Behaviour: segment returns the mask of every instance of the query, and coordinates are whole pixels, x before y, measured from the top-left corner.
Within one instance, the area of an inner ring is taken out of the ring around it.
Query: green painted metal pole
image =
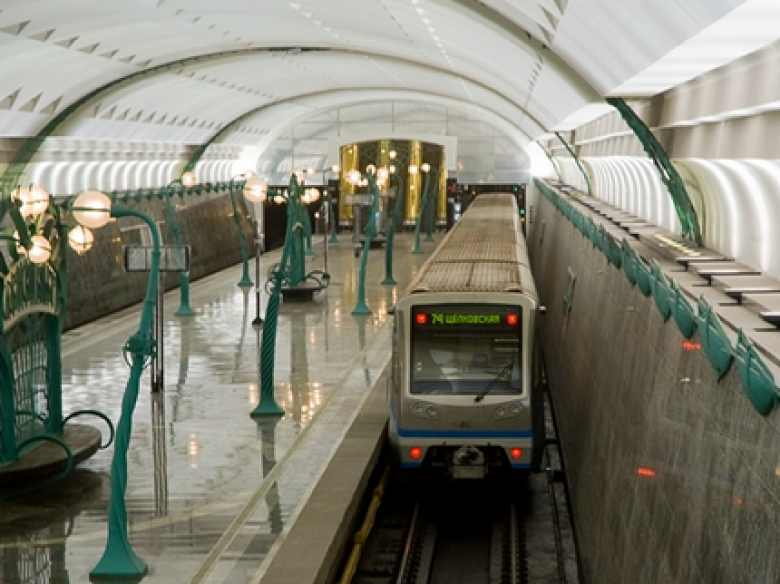
[[[237,285],[242,288],[251,288],[253,283],[249,275],[248,258],[247,243],[241,225],[240,218],[234,192],[235,182],[234,178],[231,178],[229,186],[229,194],[233,212],[233,216],[239,240],[242,263],[242,277]]]
[[[552,156],[550,152],[538,141],[536,141],[537,145],[541,148],[551,163],[556,173],[559,182],[563,182],[562,176],[559,169],[558,165],[555,160]]]
[[[263,325],[260,364],[261,377],[260,381],[261,393],[259,405],[249,414],[254,418],[269,416],[284,416],[284,411],[275,400],[274,391],[274,379],[275,353],[278,316],[282,285],[288,264],[292,259],[296,248],[300,247],[302,253],[301,229],[295,229],[297,204],[294,200],[299,197],[299,186],[294,173],[290,180],[287,213],[287,230],[280,264],[269,279],[272,289],[266,308],[265,320]]]
[[[415,224],[415,245],[413,251],[410,253],[418,255],[424,253],[421,247],[420,236],[421,223],[426,203],[426,197],[429,181],[429,173],[426,173],[423,191],[423,196],[421,200]]]
[[[302,188],[293,172],[289,187],[289,194],[287,202],[287,231],[286,240],[290,239],[290,286],[294,287],[305,281],[305,253],[304,249],[305,229],[304,215],[308,214],[305,206],[302,201]]]
[[[280,302],[283,270],[286,260],[285,252],[279,272],[274,276],[273,290],[268,300],[262,332],[262,339],[260,361],[260,401],[250,415],[254,418],[270,416],[280,417],[284,415],[284,409],[276,402],[274,392],[274,378],[275,356],[278,316]]]
[[[435,172],[436,176],[435,180],[431,186],[430,192],[425,192],[425,197],[427,200],[426,207],[427,215],[427,234],[425,242],[434,242],[433,233],[433,228],[435,213],[437,198],[436,196],[431,196],[431,193],[438,195],[439,174],[437,170],[432,167],[429,172]]]
[[[181,179],[176,179],[166,186],[162,193],[165,201],[166,214],[169,222],[171,231],[176,245],[182,245],[181,228],[172,205],[173,189],[173,185],[177,183],[181,184]],[[184,271],[179,273],[180,295],[180,306],[174,314],[177,316],[191,316],[195,314],[189,303],[189,277],[188,272]]]
[[[301,218],[303,219],[303,223],[305,244],[305,250],[304,254],[308,256],[313,255],[312,244],[312,233],[311,220],[309,216],[308,209],[305,203],[301,200],[302,211]]]
[[[127,456],[132,429],[132,416],[138,397],[141,374],[148,359],[155,350],[151,327],[156,304],[160,259],[160,238],[156,224],[145,214],[134,209],[112,207],[111,217],[135,216],[146,223],[152,235],[153,245],[149,278],[138,332],[131,336],[124,347],[125,352],[131,355],[131,373],[123,396],[121,412],[116,434],[115,447],[110,476],[111,488],[108,522],[108,541],[102,558],[89,574],[92,581],[117,578],[141,577],[147,573],[148,566],[133,550],[129,539],[125,497],[127,485]]]
[[[654,164],[672,199],[681,227],[682,235],[691,239],[698,245],[702,246],[702,235],[697,214],[688,194],[683,181],[673,165],[661,144],[647,126],[622,98],[606,98],[607,103],[615,107],[640,141],[645,151]]]
[[[333,200],[329,186],[326,182],[326,174],[329,170],[323,170],[322,176],[323,188],[327,194],[326,199],[328,206],[328,211],[330,219],[330,236],[329,243],[338,243],[338,240],[336,231],[336,213],[333,204]]]
[[[354,315],[370,315],[372,312],[365,302],[365,273],[371,244],[376,235],[376,215],[380,198],[380,194],[376,185],[376,178],[372,173],[366,177],[368,181],[368,191],[372,197],[372,203],[369,217],[365,229],[365,240],[361,257],[358,284],[358,297],[356,305],[351,314]]]
[[[587,173],[583,167],[577,155],[570,146],[566,140],[564,140],[560,133],[556,132],[555,133],[556,136],[566,149],[575,162],[578,168],[583,176],[586,183],[588,194],[589,196],[593,196],[591,183],[589,177]]]
[[[49,381],[49,418],[47,422],[47,427],[50,432],[55,433],[62,431],[63,421],[62,386],[62,333],[67,312],[68,274],[67,251],[64,242],[68,241],[68,228],[62,221],[60,208],[51,201],[49,207],[49,213],[55,218],[54,225],[60,245],[58,245],[50,260],[56,271],[57,302],[58,312],[47,324],[47,344],[49,348],[47,358],[47,366]]]
[[[403,181],[399,175],[394,174],[399,184],[398,194],[396,198],[396,203],[390,217],[390,224],[388,229],[385,253],[385,277],[381,284],[384,285],[396,285],[397,283],[393,277],[393,258],[394,236],[397,224],[403,219],[403,210],[405,201],[404,192],[404,185]]]

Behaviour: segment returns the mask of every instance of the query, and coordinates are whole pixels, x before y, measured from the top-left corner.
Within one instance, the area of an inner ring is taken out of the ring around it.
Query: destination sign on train
[[[504,315],[493,313],[482,314],[478,313],[443,313],[433,312],[431,313],[417,313],[415,317],[416,323],[421,325],[428,324],[435,326],[441,325],[445,326],[450,325],[488,325],[503,324],[516,325],[519,317],[515,314]]]

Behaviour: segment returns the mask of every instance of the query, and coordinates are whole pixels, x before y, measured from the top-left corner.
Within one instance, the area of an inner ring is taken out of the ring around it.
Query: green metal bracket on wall
[[[679,287],[673,279],[668,281],[671,292],[671,296],[670,301],[671,311],[678,328],[685,338],[690,340],[697,329],[698,323],[693,310],[690,304]]]
[[[588,195],[593,196],[591,183],[588,175],[582,165],[577,155],[570,146],[566,140],[557,132],[555,132],[556,137],[560,140],[574,160],[576,164],[583,176],[585,180],[587,187]]]
[[[656,260],[652,260],[650,267],[650,282],[652,293],[656,306],[664,321],[667,321],[671,315],[672,293],[668,280],[661,270],[660,266]]]
[[[738,341],[734,351],[738,372],[744,391],[754,407],[761,415],[766,416],[778,405],[778,391],[772,374],[751,341],[740,329],[738,335]]]
[[[701,296],[698,301],[699,331],[702,346],[707,357],[717,374],[720,381],[727,372],[733,360],[732,348],[727,335],[719,319],[705,298]]]
[[[693,240],[697,245],[702,246],[702,237],[696,211],[690,199],[680,176],[672,164],[663,148],[651,131],[639,117],[622,98],[606,98],[607,103],[615,107],[640,141],[645,151],[656,167],[665,186],[670,194],[679,219],[683,236]]]

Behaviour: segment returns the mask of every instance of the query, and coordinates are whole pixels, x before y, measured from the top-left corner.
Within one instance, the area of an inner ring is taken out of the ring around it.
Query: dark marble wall
[[[688,345],[672,319],[664,323],[651,298],[646,298],[546,200],[539,196],[534,224],[529,228],[529,247],[540,298],[549,310],[541,320],[543,346],[571,492],[585,581],[602,584],[779,583],[780,577],[780,413],[761,418],[744,395],[734,366],[720,382],[704,354],[696,348],[698,332]],[[563,295],[571,270],[576,276],[572,310],[565,316]]]
[[[123,246],[138,243],[145,244],[143,230],[144,223],[133,217],[121,218],[94,232],[96,240],[92,250],[80,256],[68,248],[68,306],[65,328],[71,328],[138,302],[144,298],[148,279],[148,273],[127,273],[124,269]],[[225,193],[221,195],[198,195],[174,196],[173,201],[181,229],[182,242],[191,247],[190,281],[241,262],[241,257],[238,237],[229,196]],[[172,244],[174,240],[166,217],[164,201],[155,199],[138,202],[118,203],[124,206],[136,208],[147,214],[159,225],[163,244]],[[243,217],[241,224],[246,240],[249,257],[255,256],[251,223]],[[278,214],[282,217],[281,230],[284,234],[284,214],[272,213],[264,222],[278,232]],[[165,278],[166,289],[178,287],[179,278],[177,273],[168,273]],[[248,216],[242,197],[238,196],[239,212]]]

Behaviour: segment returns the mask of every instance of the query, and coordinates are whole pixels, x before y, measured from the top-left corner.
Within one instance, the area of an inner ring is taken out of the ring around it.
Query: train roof
[[[418,274],[406,290],[405,294],[429,292],[519,292],[538,300],[516,202],[514,195],[506,193],[486,193],[477,197],[421,268]]]

